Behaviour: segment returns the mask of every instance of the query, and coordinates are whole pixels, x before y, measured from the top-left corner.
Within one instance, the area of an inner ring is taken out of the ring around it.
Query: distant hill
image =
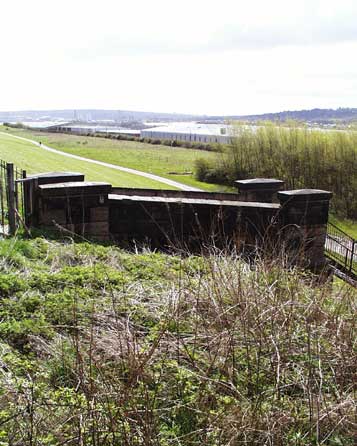
[[[200,121],[208,123],[213,122],[219,123],[228,120],[264,121],[265,120],[277,121],[296,120],[304,122],[321,124],[338,123],[348,123],[352,121],[357,121],[357,108],[320,109],[319,108],[308,110],[286,111],[275,113],[270,113],[251,115],[232,115],[228,116],[220,115],[213,116],[173,113],[147,112],[122,110],[110,110],[88,109],[76,110],[72,109],[62,110],[20,111],[12,112],[0,112],[0,122],[49,121],[58,120],[71,121],[98,122],[103,121],[107,122],[120,123],[136,121]]]
[[[112,121],[116,122],[144,120],[163,121],[182,121],[200,119],[205,117],[195,115],[175,113],[142,112],[140,111],[114,110],[82,109],[80,110],[66,109],[68,110],[46,110],[34,111],[30,110],[26,111],[2,112],[0,110],[0,121],[6,122],[7,121],[17,122],[30,121],[50,121],[54,120],[77,121]]]
[[[250,121],[268,120],[273,121],[278,121],[295,120],[312,123],[319,123],[323,124],[340,122],[342,123],[346,123],[357,120],[357,108],[324,109],[316,108],[309,110],[286,111],[275,113],[269,113],[253,115],[240,115],[225,117],[225,119],[242,119]],[[218,119],[222,117],[210,117],[210,119]]]

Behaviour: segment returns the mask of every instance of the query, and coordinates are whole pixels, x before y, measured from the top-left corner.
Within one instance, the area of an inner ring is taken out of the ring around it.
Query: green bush
[[[277,261],[257,260],[252,266],[237,255],[218,253],[201,257],[167,255],[149,252],[130,254],[117,248],[85,243],[45,242],[41,240],[23,240],[14,251],[30,262],[26,269],[0,277],[2,299],[0,309],[0,445],[54,445],[192,446],[245,445],[352,446],[355,442],[355,309],[356,295],[354,288],[342,287],[337,283],[318,284],[312,276]]]
[[[217,159],[216,167],[200,165],[196,172],[197,177],[204,181],[226,184],[238,179],[260,177],[275,178],[284,180],[286,189],[314,188],[332,191],[334,195],[332,203],[335,212],[341,216],[357,220],[357,131],[323,131],[300,128],[293,125],[289,127],[278,127],[275,123],[254,128],[238,127],[232,144],[226,147]]]
[[[26,289],[26,281],[22,278],[17,275],[18,274],[0,274],[0,298],[2,298],[14,295]]]
[[[180,446],[244,444],[259,445],[267,443],[282,446],[293,444],[297,446],[354,444],[354,391],[355,371],[354,334],[355,296],[352,289],[336,291],[331,284],[314,286],[307,275],[295,270],[287,271],[277,263],[259,262],[251,267],[238,257],[218,255],[191,259],[149,253],[136,255],[124,254],[123,264],[134,279],[126,288],[106,297],[107,291],[104,287],[86,301],[79,293],[92,285],[91,280],[78,286],[70,296],[46,292],[31,298],[25,294],[15,302],[10,299],[4,302],[0,332],[2,337],[1,376],[0,420],[3,424],[4,444],[27,444],[30,436],[35,444],[57,445],[69,438],[68,444],[78,444],[79,431],[84,444],[138,446],[151,445]],[[65,317],[59,324],[51,313]],[[167,280],[165,269],[171,269],[172,276]],[[152,287],[147,285],[147,277],[154,281]],[[74,327],[66,330],[65,323]]]
[[[203,182],[218,184],[227,185],[232,185],[234,177],[231,172],[227,171],[220,163],[215,163],[201,158],[196,160],[195,165],[195,171],[196,179]]]

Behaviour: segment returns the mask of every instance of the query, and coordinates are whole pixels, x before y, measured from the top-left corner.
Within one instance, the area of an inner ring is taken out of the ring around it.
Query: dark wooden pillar
[[[277,193],[281,204],[281,218],[282,230],[286,235],[288,242],[299,255],[297,257],[302,264],[316,271],[321,270],[325,265],[324,249],[325,245],[329,210],[329,204],[332,197],[332,193],[328,191],[312,189],[301,189],[303,190],[282,191]]]
[[[38,226],[38,203],[39,185],[59,183],[78,181],[84,181],[84,175],[76,172],[48,172],[50,173],[37,174],[28,176],[27,178],[23,180],[24,204],[24,208],[25,214],[24,218],[26,226],[29,228]]]
[[[16,213],[15,188],[14,165],[11,163],[6,163],[7,185],[7,192],[8,212],[9,234],[13,236],[16,232],[17,227],[16,222]]]
[[[88,182],[78,181],[76,182],[70,182],[38,185],[38,227],[45,229],[52,229],[67,232],[73,235],[79,235],[100,240],[109,240],[109,203],[108,196],[111,191],[111,184],[102,182]]]
[[[241,180],[235,181],[235,184],[238,189],[239,194],[238,199],[242,201],[253,202],[260,202],[271,203],[276,201],[276,195],[278,191],[282,189],[285,181],[275,179],[258,178],[254,179]]]

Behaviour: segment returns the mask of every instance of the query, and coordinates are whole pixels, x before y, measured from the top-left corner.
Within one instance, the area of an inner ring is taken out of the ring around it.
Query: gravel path
[[[14,138],[28,142],[44,150],[55,153],[62,156],[102,166],[116,170],[144,177],[176,188],[185,191],[202,191],[201,189],[192,187],[184,184],[149,173],[104,162],[83,157],[61,151],[50,147],[33,140],[26,138],[9,134],[10,133],[0,132],[2,134]]]

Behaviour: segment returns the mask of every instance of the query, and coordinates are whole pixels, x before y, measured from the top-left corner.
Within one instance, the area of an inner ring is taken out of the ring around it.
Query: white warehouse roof
[[[233,127],[229,125],[221,124],[203,124],[192,122],[181,122],[179,123],[169,123],[166,125],[145,129],[145,131],[163,133],[176,133],[191,134],[213,136],[221,136],[223,135],[228,136],[232,135],[233,131]]]

